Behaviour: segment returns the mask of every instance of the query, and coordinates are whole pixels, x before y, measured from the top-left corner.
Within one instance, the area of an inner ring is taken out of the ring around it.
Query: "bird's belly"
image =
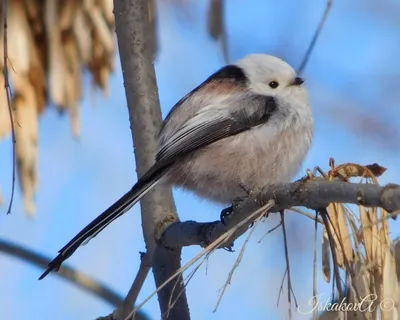
[[[265,143],[266,139],[260,141],[248,133],[243,133],[237,136],[227,138],[212,144],[188,156],[178,165],[173,168],[170,174],[170,179],[173,184],[194,192],[199,196],[219,203],[230,204],[234,198],[247,195],[242,186],[254,190],[269,184],[287,182],[293,179],[299,169],[309,147],[311,141],[299,141],[299,136],[295,137],[296,132],[290,133],[282,133],[273,140],[269,139],[270,143]]]

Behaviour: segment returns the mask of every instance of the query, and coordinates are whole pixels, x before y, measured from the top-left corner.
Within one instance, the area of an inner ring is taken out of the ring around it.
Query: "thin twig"
[[[100,298],[114,306],[117,307],[123,302],[123,298],[111,289],[100,283],[86,274],[75,270],[67,265],[63,265],[57,273],[52,273],[53,276],[57,276],[65,279]],[[29,263],[41,269],[47,267],[50,259],[41,254],[28,249],[16,244],[0,239],[0,251]]]
[[[268,231],[258,242],[258,243],[262,243],[261,242],[266,236],[274,231],[283,224],[280,222],[276,225],[276,226],[269,230]]]
[[[231,283],[231,281],[234,272],[239,265],[244,255],[245,250],[249,240],[251,237],[253,233],[265,214],[264,210],[254,222],[253,226],[241,248],[240,252],[234,264],[229,273],[225,283],[222,288],[222,291],[220,295],[216,305],[213,311],[214,312],[216,312],[227,288]],[[275,229],[277,228],[276,226]]]
[[[288,307],[289,319],[292,319],[291,301],[292,289],[291,281],[290,262],[288,250],[288,245],[286,229],[284,215],[284,211],[281,211],[280,213],[282,225],[283,235],[284,240],[285,256],[287,268],[287,276],[288,296],[288,302],[289,306]],[[296,307],[297,309],[297,301],[295,301]]]
[[[342,252],[343,252],[343,257],[344,263],[346,267],[346,271],[349,275],[350,273],[350,278],[355,279],[355,274],[353,269],[348,260],[346,255],[345,254],[344,255],[345,251],[343,243],[343,238],[342,241],[338,241],[339,244]],[[329,220],[330,224],[330,225],[333,229],[333,231],[339,239],[339,231],[337,230],[332,222],[330,217],[328,213],[327,215],[327,219]],[[354,289],[356,293],[356,301],[360,295],[359,295],[357,287],[354,287]],[[347,274],[346,277],[348,276]]]
[[[173,308],[178,300],[180,295],[182,294],[189,283],[200,267],[207,261],[208,261],[209,255],[209,254],[205,256],[204,257],[200,263],[185,277],[184,282],[183,289],[178,293],[176,298],[172,301],[173,294],[176,288],[177,284],[178,283],[175,284],[170,296],[170,304],[168,309],[167,312],[165,312],[162,318],[163,320],[165,315],[168,320],[169,315],[169,311]],[[179,278],[178,276],[177,280],[178,282]]]
[[[328,0],[326,8],[318,27],[309,46],[301,64],[298,71],[298,74],[301,74],[304,70],[308,62],[312,52],[318,39],[321,32],[329,15],[331,8],[333,4],[333,0]]]
[[[400,214],[400,210],[396,210],[395,212],[389,213],[385,216],[378,219],[376,219],[376,221],[372,223],[365,224],[365,226],[361,226],[363,227],[359,229],[359,232],[363,231],[362,230],[370,228],[376,225],[377,226],[384,221],[391,219],[389,218],[394,218],[398,216]]]
[[[11,125],[12,143],[12,159],[13,163],[12,172],[12,184],[11,195],[9,205],[7,210],[7,214],[10,214],[11,212],[14,196],[15,189],[16,171],[16,136],[15,132],[13,112],[12,103],[12,94],[9,83],[8,68],[8,46],[7,27],[8,29],[7,20],[7,0],[3,0],[2,2],[4,35],[3,38],[4,55],[3,60],[4,58],[4,67],[3,71],[4,75],[4,87],[6,92],[10,121]]]
[[[292,211],[298,213],[307,217],[313,220],[313,222],[316,218],[318,220],[315,220],[319,223],[323,224],[323,223],[322,219],[319,218],[314,215],[311,214],[300,209],[293,207],[287,210]]]
[[[255,211],[231,229],[224,233],[204,249],[187,263],[179,269],[163,283],[153,292],[141,303],[131,312],[125,320],[129,320],[135,312],[141,308],[145,304],[156,294],[166,286],[170,282],[178,276],[184,272],[205,255],[211,252],[216,250],[220,245],[228,240],[235,232],[238,229],[256,217],[262,212],[268,210],[274,206],[275,202],[276,201],[270,200],[266,205]]]
[[[317,304],[317,277],[317,244],[318,220],[318,211],[316,211],[315,216],[315,223],[314,246],[314,250],[313,271],[313,293],[314,303]],[[318,315],[318,308],[315,307],[315,304],[313,307],[313,320],[318,320],[319,316]]]
[[[283,287],[285,278],[288,270],[287,269],[286,267],[283,277],[282,278],[282,279],[278,295],[277,302],[277,307],[279,306],[280,296],[282,292],[283,294]]]
[[[171,292],[169,299],[168,306],[167,310],[161,318],[162,319],[164,319],[164,315],[165,315],[165,319],[168,319],[170,312],[174,306],[176,302],[179,298],[179,295],[185,290],[186,286],[184,280],[183,281],[183,285],[184,283],[182,290],[178,293],[176,298],[173,301],[173,296],[175,292],[177,285],[178,287],[179,281],[183,278],[179,277],[176,277],[176,280]],[[196,271],[200,268],[201,264],[199,264],[193,269]],[[193,275],[191,272],[190,275]],[[191,279],[191,278],[192,277],[188,278]]]
[[[325,171],[324,171],[318,166],[317,165],[314,169],[314,170],[319,172],[324,179],[328,180],[329,178]]]
[[[332,293],[332,301],[336,300],[335,299],[335,288],[336,276],[335,271],[332,276],[332,289],[331,287]]]
[[[140,266],[132,285],[129,291],[122,304],[121,304],[116,312],[116,319],[124,319],[131,311],[134,307],[134,305],[146,279],[151,268],[150,257],[148,253],[141,253],[141,259]]]
[[[228,43],[228,37],[225,26],[224,12],[225,0],[210,0],[209,4],[208,13],[208,32],[215,40],[220,41],[223,57],[226,64],[230,63]]]
[[[341,300],[344,296],[343,290],[341,282],[341,279],[337,263],[337,256],[335,246],[333,242],[333,236],[328,218],[328,213],[325,207],[324,209],[320,209],[319,212],[324,222],[325,227],[327,231],[331,250],[331,252],[333,260],[334,272],[334,276],[336,281],[336,285],[339,292],[339,300]]]

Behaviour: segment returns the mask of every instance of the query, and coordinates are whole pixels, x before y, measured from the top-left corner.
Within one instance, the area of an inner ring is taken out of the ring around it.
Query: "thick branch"
[[[146,0],[114,0],[114,11],[117,37],[128,107],[138,175],[142,176],[154,162],[157,145],[156,139],[161,123],[161,114],[155,73],[153,61],[154,57],[149,40],[148,4]],[[161,284],[172,274],[181,267],[180,262],[180,249],[167,251],[163,248],[157,247],[154,237],[158,226],[162,225],[164,221],[178,221],[171,188],[161,186],[156,188],[141,200],[143,231],[148,254],[151,258],[151,264],[157,287]],[[190,319],[184,287],[178,285],[177,290],[183,294],[169,314],[169,319]],[[165,293],[172,291],[173,283],[158,294],[162,314],[166,313],[169,299]]]
[[[149,49],[147,37],[148,27],[147,0],[114,0],[114,11],[117,37],[129,114],[130,124],[135,154],[136,165],[138,176],[142,176],[154,163],[157,146],[156,139],[162,120],[152,53]],[[154,232],[155,225],[160,221],[175,213],[175,206],[172,196],[172,188],[159,186],[142,199],[140,203],[142,212],[143,230],[148,253],[155,251]]]
[[[53,274],[65,279],[84,290],[91,293],[112,305],[118,307],[123,301],[122,297],[111,289],[85,274],[75,270],[68,266],[63,264],[57,273]],[[47,268],[48,264],[51,260],[43,255],[13,243],[0,239],[0,251],[27,262],[41,269]],[[143,314],[139,314],[137,319],[148,319]]]
[[[381,207],[389,212],[393,212],[400,209],[400,186],[391,184],[384,187],[373,184],[348,183],[343,181],[329,181],[321,179],[316,179],[315,181],[303,182],[298,182],[268,186],[264,188],[259,192],[254,192],[246,198],[236,202],[233,206],[233,213],[227,217],[225,225],[218,221],[207,223],[199,223],[192,221],[174,223],[163,234],[162,241],[165,246],[172,248],[194,245],[206,245],[212,242],[231,227],[236,225],[246,217],[271,199],[275,200],[277,204],[272,208],[271,212],[276,212],[296,206],[303,206],[315,210],[327,207],[330,202],[335,202],[357,204],[361,204],[367,207]],[[246,232],[248,225],[238,230],[230,240],[233,241]]]

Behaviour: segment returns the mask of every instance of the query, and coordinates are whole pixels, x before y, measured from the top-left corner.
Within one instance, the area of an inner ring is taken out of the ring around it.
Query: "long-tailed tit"
[[[128,192],[90,223],[59,251],[58,255],[39,279],[43,279],[52,270],[58,270],[62,263],[67,259],[82,245],[86,243],[112,222],[126,212],[159,183],[163,183],[181,187],[192,191],[199,196],[223,204],[229,204],[234,199],[245,194],[243,185],[251,189],[257,189],[269,184],[291,181],[297,173],[312,143],[314,127],[313,118],[306,89],[302,85],[304,80],[296,75],[292,67],[280,59],[266,54],[254,54],[246,57],[234,64],[223,67],[178,102],[168,114],[162,125],[159,136],[159,147],[154,164],[137,182]]]

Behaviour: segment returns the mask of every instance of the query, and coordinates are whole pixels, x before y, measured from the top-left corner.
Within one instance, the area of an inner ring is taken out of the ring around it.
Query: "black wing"
[[[172,158],[176,158],[217,141],[242,132],[264,123],[272,116],[277,107],[275,98],[268,96],[249,94],[243,94],[225,103],[229,105],[209,106],[200,110],[196,115],[185,123],[182,128],[169,138],[161,148],[157,154],[156,158],[157,162],[168,161]]]

